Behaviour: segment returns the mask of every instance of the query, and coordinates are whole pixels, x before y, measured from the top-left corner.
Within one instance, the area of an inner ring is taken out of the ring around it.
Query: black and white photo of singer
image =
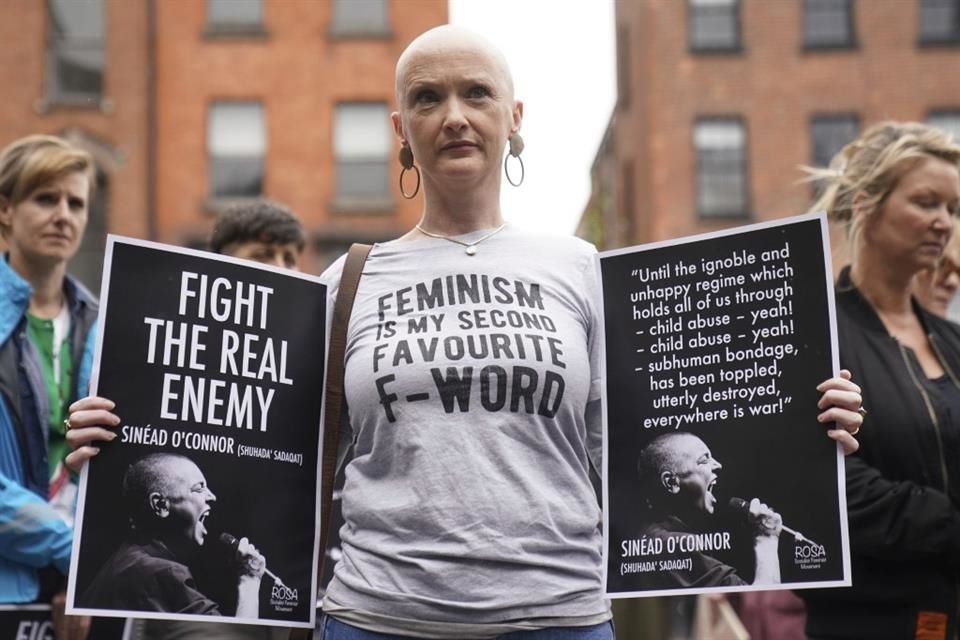
[[[673,432],[658,436],[643,448],[639,456],[637,468],[642,491],[647,503],[643,536],[656,541],[657,557],[668,561],[656,566],[658,570],[642,572],[642,579],[649,588],[694,588],[748,585],[735,568],[717,559],[711,552],[729,550],[731,546],[730,532],[717,529],[717,499],[713,492],[722,466],[702,439],[690,433]],[[782,524],[781,516],[755,497],[744,511],[750,527],[756,570],[752,584],[780,584],[778,545]]]
[[[220,606],[199,590],[188,565],[204,544],[208,533],[205,523],[216,498],[200,468],[188,458],[178,454],[152,453],[129,465],[122,481],[122,498],[128,510],[130,526],[127,537],[103,565],[79,602],[83,607],[185,614],[221,615]],[[260,583],[266,567],[266,560],[245,537],[236,544],[235,562],[238,618],[258,618]]]

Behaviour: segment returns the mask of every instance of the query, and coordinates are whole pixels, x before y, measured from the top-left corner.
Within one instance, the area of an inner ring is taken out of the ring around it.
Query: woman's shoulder
[[[322,283],[332,290],[338,289],[347,255],[346,253],[338,258],[325,269],[319,276]]]
[[[581,265],[592,262],[597,252],[594,245],[580,238],[570,234],[549,233],[536,230],[517,228],[508,236],[528,256],[534,256],[539,260],[547,260],[552,259],[566,263]]]

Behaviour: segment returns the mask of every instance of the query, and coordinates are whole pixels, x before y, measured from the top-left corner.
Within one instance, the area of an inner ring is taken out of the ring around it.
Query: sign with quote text
[[[824,216],[809,215],[687,238],[602,253],[600,259],[605,325],[606,381],[604,480],[606,589],[610,597],[850,585],[850,575],[842,453],[818,421],[818,384],[839,370],[827,228]]]
[[[68,595],[68,612],[104,616],[201,620],[313,627],[316,581],[317,473],[326,340],[326,287],[315,277],[214,254],[109,235],[106,252],[92,394],[114,400],[120,423],[82,473]]]

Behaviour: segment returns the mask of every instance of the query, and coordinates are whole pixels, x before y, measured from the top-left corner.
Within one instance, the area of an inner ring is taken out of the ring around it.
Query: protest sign
[[[51,604],[25,604],[23,605],[0,605],[0,638],[7,640],[56,640],[55,629]],[[131,620],[102,620],[94,622],[96,629],[88,636],[93,640],[128,640],[130,636]]]
[[[74,549],[68,593],[68,611],[93,615],[228,621],[286,626],[313,626],[316,580],[317,468],[326,340],[326,287],[313,277],[213,254],[111,236],[108,240],[92,393],[114,400],[120,421],[113,441],[104,444],[82,473]]]
[[[0,638],[11,638],[17,640],[54,640],[54,629],[50,605],[0,605]]]
[[[600,254],[605,325],[606,383],[604,477],[606,587],[610,597],[696,593],[713,591],[840,586],[851,584],[842,455],[817,419],[818,384],[839,369],[826,221],[823,216],[802,216],[709,234]]]

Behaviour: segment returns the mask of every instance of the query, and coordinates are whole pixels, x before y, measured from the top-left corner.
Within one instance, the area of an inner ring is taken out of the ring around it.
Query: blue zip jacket
[[[51,565],[65,575],[69,568],[73,532],[47,503],[49,469],[47,449],[48,433],[48,398],[38,354],[26,336],[26,316],[32,289],[9,265],[7,260],[0,258],[0,604],[34,602],[39,596],[38,570]],[[74,364],[75,396],[86,395],[91,372],[96,331],[97,303],[92,294],[69,276],[65,281],[64,290],[71,317],[69,340]]]

